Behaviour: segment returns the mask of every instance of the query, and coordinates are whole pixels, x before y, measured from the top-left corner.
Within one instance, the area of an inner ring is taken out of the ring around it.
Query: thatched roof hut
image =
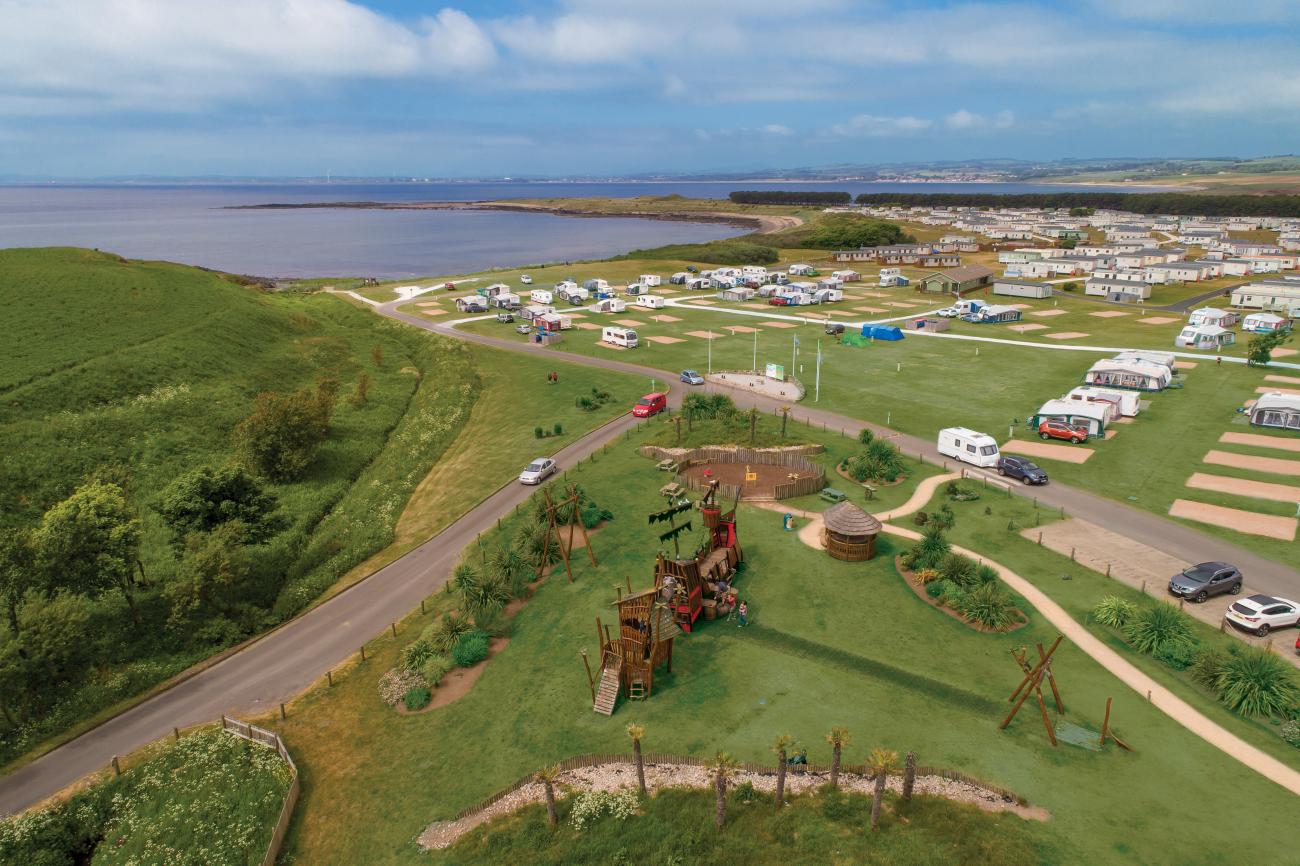
[[[849,501],[843,501],[827,509],[822,515],[824,523],[823,544],[832,557],[847,561],[861,561],[871,559],[875,554],[876,537],[883,527],[877,519]]]

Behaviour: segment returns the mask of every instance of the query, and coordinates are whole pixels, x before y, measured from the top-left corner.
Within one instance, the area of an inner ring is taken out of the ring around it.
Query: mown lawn
[[[738,587],[753,609],[748,630],[717,621],[678,641],[674,675],[657,677],[655,695],[643,704],[621,704],[612,719],[594,714],[578,650],[592,648],[595,617],[609,621],[614,583],[648,584],[657,543],[643,516],[661,506],[660,475],[629,441],[570,474],[616,517],[592,538],[602,566],[577,561],[575,583],[549,579],[512,623],[510,645],[490,662],[473,691],[456,703],[424,715],[400,716],[378,702],[376,681],[433,615],[414,615],[394,639],[377,638],[368,659],[294,703],[281,727],[304,772],[304,799],[290,836],[291,862],[421,862],[413,840],[428,822],[449,816],[547,762],[579,753],[626,750],[625,724],[645,724],[647,750],[706,755],[725,748],[742,760],[768,760],[768,745],[781,732],[795,735],[817,761],[828,756],[822,737],[832,725],[846,725],[855,735],[846,760],[859,761],[873,745],[916,752],[922,764],[952,767],[1009,787],[1052,813],[1051,822],[1025,827],[1041,863],[1218,863],[1236,847],[1221,827],[1249,837],[1286,821],[1294,809],[1294,797],[1215,750],[1153,708],[1068,644],[1059,651],[1056,669],[1072,720],[1096,729],[1107,697],[1114,697],[1114,725],[1137,751],[1052,749],[1033,715],[1023,716],[1005,732],[996,729],[1019,676],[1008,650],[1056,637],[1031,611],[1029,627],[1003,635],[983,635],[920,602],[892,566],[899,544],[882,537],[879,557],[866,565],[836,562],[779,530],[781,514],[742,506],[741,535],[749,566]],[[988,499],[966,509],[992,509],[989,521],[970,520],[979,536],[1012,519],[1025,526],[1033,507],[1020,499]],[[1186,803],[1212,801],[1222,808],[1216,823],[1183,821]],[[958,510],[959,533],[969,516]]]

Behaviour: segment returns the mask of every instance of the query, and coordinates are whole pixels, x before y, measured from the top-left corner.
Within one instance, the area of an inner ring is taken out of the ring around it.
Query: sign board
[[[745,481],[749,482],[752,481],[757,481],[758,479],[757,473],[751,470],[751,467],[747,465],[745,472]]]
[[[768,363],[766,364],[765,377],[783,382],[785,379],[784,366],[780,364]]]

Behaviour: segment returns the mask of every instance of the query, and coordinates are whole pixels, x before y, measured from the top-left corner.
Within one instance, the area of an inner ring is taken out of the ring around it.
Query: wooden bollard
[[[1182,611],[1185,606],[1185,598],[1180,597],[1179,602],[1179,610]]]
[[[328,686],[332,688],[333,686],[332,670],[327,670],[327,678]]]
[[[180,736],[178,727],[174,727],[173,732],[174,740],[179,743]]]
[[[1152,699],[1152,694],[1151,690],[1147,690],[1147,700],[1150,702]]]
[[[114,755],[112,758],[111,763],[116,775],[119,776],[122,774],[118,756]]]
[[[279,706],[281,718],[283,720],[287,719],[287,715],[285,705],[284,703],[280,703]]]
[[[1043,539],[1043,535],[1041,531],[1039,531],[1037,539],[1037,545],[1042,546]]]
[[[1111,563],[1107,562],[1106,573],[1106,577],[1111,577]]]
[[[360,657],[363,662],[367,659],[366,658],[365,648],[364,644],[360,648],[359,653],[360,651]]]
[[[420,605],[421,613],[422,615],[426,613],[426,609],[425,600],[421,599]]]
[[[395,639],[397,636],[396,624],[394,622],[390,624],[391,633]]]
[[[1141,584],[1141,590],[1142,594],[1146,595],[1146,580],[1143,580]]]
[[[1076,548],[1072,546],[1071,551],[1070,557],[1071,561],[1076,561]]]

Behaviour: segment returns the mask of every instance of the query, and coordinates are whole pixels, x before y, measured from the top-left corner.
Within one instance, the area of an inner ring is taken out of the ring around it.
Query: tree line
[[[981,208],[1106,209],[1149,215],[1172,214],[1199,216],[1247,216],[1300,217],[1300,195],[1272,195],[1160,193],[1080,192],[1055,192],[1050,193],[995,194],[981,193],[864,193],[857,196],[856,204],[875,206],[975,207]]]
[[[729,194],[730,201],[737,204],[802,205],[829,206],[850,204],[852,196],[847,192],[825,191],[794,191],[760,190],[758,191],[734,191]]]

